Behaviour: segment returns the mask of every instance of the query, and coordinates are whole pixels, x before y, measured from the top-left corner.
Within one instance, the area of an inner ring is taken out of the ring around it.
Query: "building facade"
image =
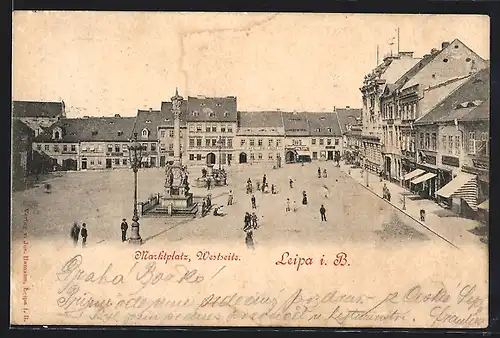
[[[282,113],[279,111],[263,111],[259,112],[238,112],[238,129],[235,141],[236,159],[238,163],[271,163],[277,165],[284,157],[284,140],[285,134],[284,130]]]
[[[12,120],[12,149],[11,154],[12,156],[11,167],[13,187],[17,187],[19,184],[23,184],[25,179],[33,170],[33,158],[32,145],[35,132],[25,124],[19,120]]]

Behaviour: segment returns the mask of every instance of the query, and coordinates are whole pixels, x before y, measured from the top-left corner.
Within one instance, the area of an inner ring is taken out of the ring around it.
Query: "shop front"
[[[308,147],[300,146],[295,146],[293,147],[285,147],[285,159],[286,163],[292,163],[303,162],[301,163],[307,162],[311,162],[311,156],[310,151]]]

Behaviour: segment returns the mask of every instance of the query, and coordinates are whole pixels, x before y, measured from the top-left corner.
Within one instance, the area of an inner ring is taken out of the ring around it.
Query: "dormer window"
[[[319,132],[322,130],[320,128],[316,128],[316,131]]]
[[[151,124],[151,120],[146,120],[145,123],[149,124],[150,122]]]
[[[221,105],[221,103],[216,103],[216,106],[220,107]]]
[[[98,134],[97,130],[92,130],[91,134],[93,135],[91,136],[94,136]]]
[[[192,116],[198,116],[198,114],[199,116],[198,111],[192,111]]]
[[[118,136],[122,136],[123,134],[124,133],[120,130],[117,132]]]
[[[111,124],[115,124],[114,123],[113,121],[109,121],[110,126]]]
[[[229,114],[229,112],[227,111],[226,112],[225,110],[224,115],[226,118]]]
[[[209,115],[209,117],[215,117],[215,113],[214,112],[210,112]]]
[[[143,138],[147,138],[149,135],[149,130],[146,128],[145,127],[142,131],[142,133],[141,133]]]
[[[332,128],[328,128],[328,132],[332,132]]]
[[[53,137],[54,140],[61,140],[62,138],[62,130],[59,128],[54,128],[52,137]]]
[[[199,106],[205,106],[205,103],[203,102],[199,104],[201,105]]]

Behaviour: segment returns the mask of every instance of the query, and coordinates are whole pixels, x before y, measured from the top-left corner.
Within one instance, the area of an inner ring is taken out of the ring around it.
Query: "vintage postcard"
[[[488,263],[490,66],[489,17],[476,15],[426,15],[254,13],[215,13],[19,11],[13,13],[11,288],[11,325],[255,326],[375,328],[484,328],[488,326]]]

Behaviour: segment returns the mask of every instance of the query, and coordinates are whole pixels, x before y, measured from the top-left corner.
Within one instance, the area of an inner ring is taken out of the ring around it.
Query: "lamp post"
[[[137,141],[137,132],[134,135],[134,140],[129,146],[129,154],[131,166],[133,170],[134,174],[134,205],[132,221],[131,228],[131,234],[129,238],[129,243],[134,244],[142,244],[142,239],[139,231],[140,225],[138,221],[139,219],[137,207],[137,181],[138,169],[140,166],[142,159],[144,147]]]
[[[217,143],[218,144],[219,156],[219,172],[221,169],[221,155],[222,143],[223,141],[222,136],[219,136]]]
[[[366,157],[365,159],[365,163],[366,179],[366,186],[369,187],[369,182],[368,178],[369,178],[368,166],[366,162]]]

